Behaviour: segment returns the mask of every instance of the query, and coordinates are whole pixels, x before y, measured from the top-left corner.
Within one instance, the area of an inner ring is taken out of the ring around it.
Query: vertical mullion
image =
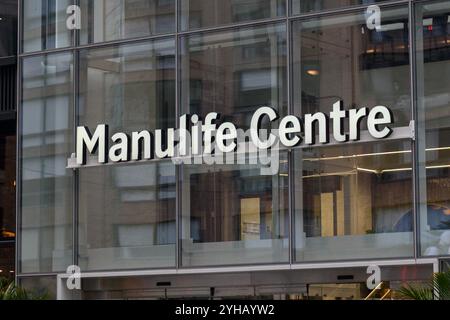
[[[294,213],[293,215],[294,209],[294,161],[293,152],[290,148],[287,155],[288,165],[288,234],[289,264],[293,265],[294,261],[294,230]],[[291,11],[291,0],[286,0],[286,44],[287,62],[286,60],[287,68],[287,94],[288,114],[294,114],[293,110],[291,93],[292,77],[291,69],[292,53],[291,49],[292,45],[291,36],[291,22],[289,18]]]
[[[182,170],[181,165],[174,164],[175,166],[175,182],[176,196],[175,229],[176,229],[175,236],[176,236],[175,243],[175,268],[179,269],[181,265],[181,212],[182,214],[181,205],[181,182]],[[180,92],[179,94],[180,87],[179,82],[180,78],[179,75],[179,34],[179,0],[175,0],[175,110],[175,118],[176,128],[179,128],[180,106]]]
[[[21,69],[21,59],[17,57],[16,68],[16,134],[16,191],[15,189],[16,197],[16,226],[15,249],[15,283],[18,284],[18,275],[21,270],[20,262],[21,250],[20,251],[21,243],[20,239],[21,237],[21,144],[21,94],[22,83]],[[18,6],[17,11],[18,15],[17,20],[17,28],[18,32],[17,37],[17,48],[16,57],[22,50],[22,4],[23,0],[18,0]]]
[[[78,170],[72,170],[72,242],[72,264],[78,266],[78,227],[79,218],[78,215],[78,197],[79,175]],[[73,67],[72,84],[72,127],[73,125],[72,133],[73,149],[76,145],[76,129],[78,125],[79,107],[78,108],[79,99],[78,95],[79,91],[79,51],[76,49],[72,49],[72,63]],[[73,29],[72,32],[71,44],[76,47],[79,45],[79,33],[77,29]],[[79,0],[76,0],[72,3],[79,6]]]
[[[72,175],[73,179],[72,183],[73,187],[72,193],[73,197],[72,209],[73,207],[72,218],[72,231],[73,235],[72,239],[73,265],[78,265],[78,225],[79,221],[78,206],[79,194],[78,196],[79,176],[79,171],[74,169]],[[75,49],[72,54],[73,74],[72,95],[72,99],[73,107],[72,105],[73,123],[73,135],[72,139],[75,147],[76,143],[76,132],[78,124],[79,114],[79,51]]]
[[[415,21],[414,6],[411,0],[408,4],[409,35],[409,39],[410,79],[411,118],[414,124],[414,135],[411,142],[412,152],[412,163],[413,207],[413,246],[414,258],[418,258],[419,246],[419,234],[418,221],[420,194],[419,185],[420,187],[419,178],[419,165],[418,148],[422,146],[418,146],[418,132],[417,134],[418,124],[417,102],[416,73],[416,56],[415,33]]]

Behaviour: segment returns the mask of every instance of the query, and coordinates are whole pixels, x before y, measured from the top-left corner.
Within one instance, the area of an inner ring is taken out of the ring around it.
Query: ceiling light
[[[308,75],[314,76],[318,76],[320,72],[318,70],[314,69],[310,69],[306,71]]]

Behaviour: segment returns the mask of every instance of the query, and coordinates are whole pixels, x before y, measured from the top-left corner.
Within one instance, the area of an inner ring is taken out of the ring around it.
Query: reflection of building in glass
[[[66,9],[71,0],[24,0],[21,17],[19,98],[18,181],[18,228],[5,212],[13,210],[10,168],[16,157],[0,159],[0,190],[11,203],[0,203],[2,235],[18,235],[18,281],[28,287],[47,287],[56,292],[56,276],[74,263],[92,277],[84,280],[81,298],[177,298],[181,297],[359,299],[371,294],[365,285],[368,264],[381,264],[382,276],[381,297],[408,280],[426,280],[442,259],[449,255],[450,240],[449,189],[450,150],[449,131],[450,5],[444,0],[411,3],[418,28],[410,29],[408,4],[387,1],[211,0],[141,0],[80,1],[82,30],[66,29]],[[367,126],[361,121],[361,141],[299,148],[280,152],[280,172],[274,176],[261,175],[261,164],[219,165],[177,165],[168,160],[66,169],[67,160],[75,150],[75,127],[81,125],[94,128],[101,123],[109,124],[110,133],[175,128],[180,115],[220,113],[219,123],[226,120],[245,130],[249,127],[253,112],[263,105],[275,108],[281,116],[321,112],[328,114],[337,100],[342,100],[346,110],[357,107],[388,106],[394,113],[393,135],[384,140],[367,139]],[[365,6],[380,5],[381,26],[369,29]],[[0,132],[0,151],[9,154],[15,145],[14,134]]]

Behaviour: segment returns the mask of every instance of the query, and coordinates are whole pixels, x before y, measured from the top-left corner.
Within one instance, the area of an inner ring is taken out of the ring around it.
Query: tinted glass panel
[[[0,3],[0,31],[2,35],[0,38],[0,57],[16,55],[17,53],[17,19],[18,5],[17,0],[5,0]]]
[[[288,204],[286,155],[281,155],[279,171],[266,175],[261,173],[261,164],[249,164],[248,158],[244,164],[187,165],[183,168],[182,209],[182,265],[187,266],[221,265],[288,262]],[[231,122],[241,129],[248,129],[254,111],[264,105],[274,106],[282,114],[286,113],[286,60],[285,25],[270,25],[233,31],[210,33],[190,36],[182,39],[181,75],[182,79],[182,104],[184,113],[195,114],[204,117],[210,112],[217,112],[221,115],[218,125],[223,121]]]
[[[239,128],[245,129],[249,128],[251,117],[258,108],[264,105],[271,106],[279,111],[281,115],[286,113],[287,107],[286,88],[287,84],[286,69],[286,38],[285,25],[272,25],[217,33],[196,34],[182,39],[181,73],[182,85],[181,97],[183,113],[197,114],[203,117],[210,112],[217,112],[221,114],[223,120],[231,121]]]
[[[392,257],[405,257],[413,255],[413,224],[411,150],[410,142],[396,142],[371,143],[352,145],[305,149],[295,153],[295,250],[297,261],[315,261],[361,259]]]
[[[13,241],[0,241],[0,277],[6,278],[10,278],[14,277],[15,273],[15,242]]]
[[[165,33],[175,32],[175,0],[97,0],[93,1],[89,0],[81,0],[80,4],[83,16],[86,22],[86,26],[81,31],[81,44],[93,43],[146,36]]]
[[[295,113],[301,116],[308,113],[314,113],[318,111],[329,113],[336,101],[342,100],[345,109],[360,107],[372,108],[379,105],[386,106],[393,111],[394,127],[408,126],[411,116],[408,38],[408,11],[406,7],[392,9],[384,9],[380,27],[370,30],[365,21],[363,14],[340,15],[293,22],[293,83],[294,105]]]
[[[359,5],[366,5],[368,6],[387,1],[385,0],[290,0],[292,4],[292,14],[295,14],[311,12],[326,10],[342,8]]]
[[[280,165],[279,172],[274,175],[262,175],[261,166],[248,164],[240,165],[215,165],[211,167],[206,165],[188,165],[184,166],[182,197],[183,204],[182,221],[182,265],[190,266],[231,265],[288,262],[288,189],[287,156],[283,153],[280,158]]]
[[[18,282],[20,286],[26,290],[33,296],[46,298],[44,299],[54,300],[58,297],[56,297],[57,286],[56,281],[57,281],[56,276],[41,276],[37,277],[27,277],[19,278]]]
[[[23,16],[22,23],[22,43],[24,52],[39,51],[49,49],[66,47],[71,45],[73,33],[67,27],[66,23],[68,16],[66,12],[68,7],[75,2],[72,0],[24,0],[22,11]]]
[[[72,80],[73,68],[72,55],[68,53],[57,54],[27,58],[23,60],[23,67],[22,118],[21,139],[22,147],[21,170],[22,174],[21,195],[21,244],[20,269],[22,273],[37,272],[45,272],[65,270],[72,260],[72,200],[73,196],[72,179],[72,171],[66,169],[67,159],[73,150],[72,136],[73,120],[73,107]]]
[[[4,120],[0,122],[0,277],[5,276],[13,276],[15,268],[14,266],[16,227],[16,137],[16,119]]]
[[[117,166],[80,169],[79,205],[80,223],[79,229],[80,247],[80,265],[83,270],[97,270],[151,268],[175,266],[175,168],[171,161],[161,161],[143,165]],[[171,128],[175,126],[175,56],[174,40],[173,39],[81,51],[80,125],[89,126],[93,131],[99,123],[108,123],[111,136],[117,132],[127,132]]]
[[[374,141],[364,144],[321,147],[300,150],[295,152],[296,240],[296,261],[357,259],[412,256],[413,252],[412,241],[412,210],[411,147],[409,142],[392,142],[378,143]],[[382,9],[382,18],[379,26],[372,28],[367,24],[364,14],[344,14],[293,22],[293,58],[294,112],[299,116],[320,111],[329,114],[335,102],[342,99],[345,110],[363,107],[372,108],[379,105],[385,106],[392,110],[394,122],[392,127],[408,127],[411,116],[408,40],[408,11],[406,7]],[[367,120],[360,123],[360,131],[367,131]],[[345,120],[343,132],[349,132],[348,122]]]
[[[180,0],[181,12],[181,28],[183,31],[191,29],[210,27],[227,24],[284,16],[286,11],[286,4],[285,0]]]
[[[419,147],[420,205],[420,222],[421,253],[426,256],[445,255],[450,254],[450,134],[450,97],[448,84],[450,79],[450,3],[446,1],[437,1],[418,5],[416,9],[417,25],[417,45],[418,83]]]

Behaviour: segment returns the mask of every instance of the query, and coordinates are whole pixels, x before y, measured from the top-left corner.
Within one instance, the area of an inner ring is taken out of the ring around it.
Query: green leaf
[[[416,300],[431,300],[435,299],[446,300],[450,300],[450,271],[445,272],[433,274],[431,281],[423,286],[419,286],[415,287],[410,285],[403,286],[399,291],[399,292],[403,297]]]
[[[432,289],[428,287],[415,287],[410,285],[406,285],[399,290],[399,292],[403,297],[415,300],[433,300],[434,298]]]
[[[8,279],[4,278],[0,278],[0,300],[44,300],[48,298],[46,294],[42,294],[40,295],[29,292],[23,288],[16,286],[13,280]]]

